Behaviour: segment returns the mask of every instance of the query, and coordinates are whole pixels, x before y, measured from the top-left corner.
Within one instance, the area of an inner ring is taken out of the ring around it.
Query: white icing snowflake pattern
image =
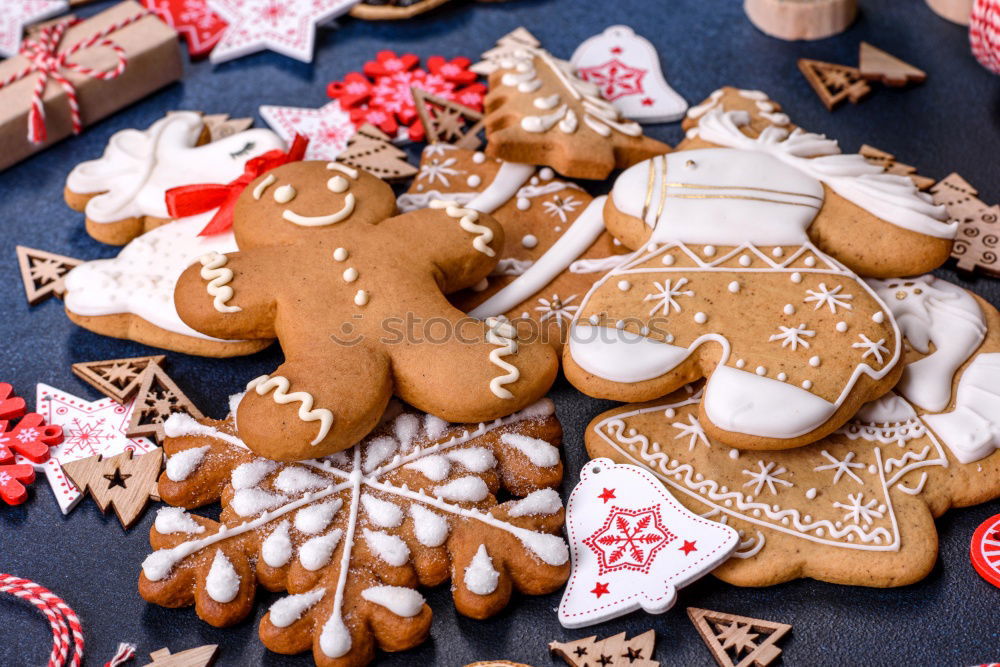
[[[848,503],[834,502],[833,507],[845,510],[844,520],[860,525],[863,521],[866,525],[870,525],[874,519],[881,519],[884,515],[884,505],[879,505],[876,509],[877,499],[871,499],[865,503],[862,491],[855,494],[848,494]]]
[[[372,575],[352,562],[358,548],[390,567],[401,567],[415,560],[410,548],[438,549],[471,522],[478,522],[476,535],[482,540],[476,559],[453,578],[452,585],[484,596],[495,591],[499,577],[493,567],[498,542],[511,535],[529,556],[550,567],[560,567],[569,561],[568,546],[560,535],[522,526],[550,525],[563,506],[556,491],[548,487],[554,478],[544,471],[560,464],[558,448],[518,431],[515,424],[549,418],[555,408],[546,399],[504,419],[468,427],[450,424],[431,416],[404,411],[355,448],[322,459],[281,463],[254,457],[236,436],[177,413],[165,425],[169,437],[196,436],[207,442],[192,465],[171,468],[171,462],[198,447],[175,451],[167,463],[167,476],[176,483],[201,484],[200,471],[212,456],[216,465],[228,460],[231,471],[226,508],[232,518],[224,526],[170,507],[157,517],[156,534],[184,537],[149,555],[141,566],[146,579],[164,588],[164,600],[171,600],[170,586],[187,586],[183,569],[198,566],[190,556],[215,550],[216,556],[204,582],[204,593],[221,605],[235,600],[242,584],[230,561],[242,535],[258,530],[262,539],[249,547],[269,568],[285,568],[296,559],[308,572],[326,571],[327,585],[281,598],[271,608],[271,622],[279,628],[314,613],[318,644],[328,658],[346,657],[353,649],[352,633],[360,630],[359,600],[349,592],[349,578],[363,581]],[[368,586],[359,595],[395,614],[401,623],[418,616],[425,603],[423,595],[409,587]],[[496,506],[488,480],[502,477],[503,458],[521,457],[526,468],[519,478],[522,497]],[[500,430],[501,437],[486,441],[482,436]],[[553,589],[565,580],[551,581]],[[540,486],[531,479],[547,480]]]
[[[541,305],[535,307],[533,310],[541,312],[540,321],[544,322],[550,319],[555,319],[560,326],[562,326],[563,321],[570,322],[579,309],[579,305],[573,304],[578,295],[574,294],[562,300],[557,294],[553,294],[551,299],[539,298],[537,302]]]
[[[423,163],[417,176],[418,181],[425,179],[432,185],[437,179],[446,187],[450,187],[449,176],[456,176],[466,172],[453,168],[457,161],[457,158],[448,158],[444,160],[433,159]]]
[[[805,329],[805,324],[801,323],[798,327],[793,327],[779,326],[780,333],[769,336],[769,342],[781,341],[781,348],[790,346],[793,351],[798,349],[800,345],[805,348],[811,347],[805,337],[815,337],[815,331]]]
[[[822,465],[814,468],[814,472],[830,470],[834,471],[834,476],[833,483],[836,484],[840,481],[841,477],[846,474],[862,485],[863,483],[862,479],[854,473],[852,469],[865,468],[863,463],[853,461],[855,454],[853,451],[846,454],[842,461],[833,456],[828,451],[824,450],[820,454],[831,463]]]
[[[754,485],[754,495],[759,495],[765,485],[772,495],[777,495],[777,489],[775,484],[790,487],[794,485],[790,482],[779,477],[786,473],[787,469],[771,461],[766,464],[762,461],[758,461],[759,470],[743,470],[742,474],[750,476],[750,480],[743,484],[744,487]]]
[[[441,142],[435,142],[427,145],[424,149],[424,155],[431,156],[445,156],[446,151],[457,150],[455,146]]]
[[[681,312],[680,306],[677,302],[676,297],[681,296],[694,296],[693,290],[682,290],[683,286],[689,281],[685,278],[678,278],[675,284],[670,278],[662,282],[656,281],[653,284],[657,291],[651,293],[646,295],[643,300],[656,302],[649,314],[651,316],[655,315],[659,309],[666,315],[669,314],[670,309],[673,308],[675,312]]]
[[[826,287],[825,283],[820,283],[817,290],[806,290],[809,295],[803,299],[805,303],[815,302],[814,310],[818,310],[824,306],[829,306],[831,313],[836,313],[838,307],[850,310],[852,307],[848,300],[853,299],[853,295],[841,293],[843,289],[843,285],[838,285],[831,289]]]
[[[706,447],[711,447],[703,428],[697,418],[694,415],[688,414],[689,423],[679,422],[674,422],[671,425],[681,431],[673,439],[680,439],[688,436],[689,451],[693,449],[700,440]]]
[[[551,200],[542,202],[542,206],[545,213],[550,216],[559,218],[563,223],[567,222],[567,215],[573,212],[584,203],[571,195],[563,197],[557,195]]]
[[[883,354],[887,354],[889,350],[884,345],[885,339],[880,339],[877,341],[872,341],[864,334],[859,334],[860,341],[852,344],[852,348],[858,348],[863,350],[862,359],[865,359],[873,354],[880,365],[884,362]]]

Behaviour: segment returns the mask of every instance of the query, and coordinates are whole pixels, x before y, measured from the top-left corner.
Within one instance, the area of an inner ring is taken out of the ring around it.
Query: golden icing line
[[[659,220],[665,205],[665,199],[667,195],[667,187],[661,184],[660,193],[660,197],[655,218],[653,220]],[[659,156],[661,165],[661,181],[665,182],[667,175],[667,161],[665,155]]]
[[[648,163],[649,164],[647,185],[641,218],[644,222],[648,212],[652,197],[652,193],[655,179],[655,173],[654,166],[655,160],[650,159]]]
[[[267,188],[277,180],[274,174],[268,174],[263,181],[260,182],[254,189],[252,193],[255,200],[260,200]]]
[[[330,410],[322,408],[313,409],[314,399],[312,395],[303,391],[288,393],[290,386],[289,380],[283,376],[275,376],[271,377],[265,374],[253,379],[247,386],[247,391],[255,391],[259,396],[263,396],[273,390],[273,399],[276,404],[283,405],[294,402],[299,402],[298,417],[303,421],[320,421],[320,429],[316,437],[310,444],[315,445],[322,441],[328,434],[333,422],[333,415]]]
[[[709,189],[747,190],[772,193],[814,199],[818,201],[823,201],[822,197],[801,193],[749,186],[710,185],[702,184],[674,183],[667,183],[665,187],[672,188]]]
[[[808,207],[809,208],[819,209],[821,207],[811,204],[793,202],[757,197],[734,195],[705,195],[683,194],[669,194],[665,196],[670,198],[693,199],[733,199],[758,201],[776,204],[781,204]]]
[[[203,267],[200,272],[202,279],[209,281],[206,287],[207,293],[213,297],[213,307],[219,312],[228,313],[241,311],[240,307],[227,305],[228,301],[234,297],[234,289],[227,284],[234,278],[233,270],[224,268],[228,261],[228,256],[215,252],[211,252],[200,257],[199,261]]]
[[[507,372],[492,379],[489,384],[491,392],[498,397],[504,399],[511,399],[514,395],[503,386],[517,381],[520,377],[519,369],[501,358],[517,352],[516,329],[508,322],[494,317],[486,319],[487,330],[486,337],[487,343],[500,346],[489,353],[490,362]]]

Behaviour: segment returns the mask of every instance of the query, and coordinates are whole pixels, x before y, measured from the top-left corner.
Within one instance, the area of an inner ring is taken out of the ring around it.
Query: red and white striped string
[[[981,64],[995,73],[1000,74],[1000,0],[976,0],[971,13],[969,38],[973,53]]]
[[[29,61],[26,66],[0,82],[0,89],[27,77],[34,73],[38,75],[33,89],[28,121],[28,140],[34,143],[43,142],[47,137],[44,103],[44,95],[50,78],[63,87],[70,110],[73,133],[78,134],[82,129],[81,115],[75,86],[63,75],[63,70],[75,72],[83,76],[104,80],[110,80],[118,77],[124,72],[128,62],[124,49],[107,37],[113,33],[149,15],[150,11],[144,11],[113,24],[60,52],[60,46],[67,29],[80,22],[75,19],[69,19],[37,29],[36,34],[23,40],[20,54]],[[79,52],[93,47],[101,47],[111,49],[117,57],[117,63],[108,70],[96,70],[73,62],[69,59]]]
[[[76,613],[60,598],[44,587],[30,580],[7,574],[0,573],[0,593],[10,594],[29,602],[45,615],[49,622],[53,635],[53,646],[48,663],[49,667],[81,666],[84,650],[84,640],[82,626]]]

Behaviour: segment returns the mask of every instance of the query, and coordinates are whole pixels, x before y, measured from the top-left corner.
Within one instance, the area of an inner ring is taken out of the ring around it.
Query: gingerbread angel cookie
[[[196,183],[224,183],[239,177],[248,158],[282,146],[276,135],[268,130],[249,130],[209,144],[210,133],[201,114],[196,112],[175,112],[167,115],[144,131],[129,129],[113,134],[101,158],[78,164],[67,177],[65,197],[70,208],[85,213],[87,233],[99,241],[119,246],[171,219],[164,198],[164,191],[174,187]]]
[[[506,606],[514,590],[531,595],[550,593],[565,582],[570,568],[568,546],[559,534],[565,514],[556,488],[563,477],[558,446],[562,435],[551,402],[545,399],[512,416],[486,424],[457,426],[394,404],[376,431],[355,447],[325,459],[280,463],[256,457],[241,443],[232,421],[196,420],[176,414],[166,423],[168,461],[158,487],[161,497],[173,507],[162,509],[149,533],[154,552],[143,561],[138,590],[147,601],[170,607],[194,605],[198,615],[215,627],[241,622],[253,609],[257,586],[290,594],[275,602],[260,622],[260,638],[269,650],[290,655],[311,649],[317,666],[368,665],[376,650],[403,651],[422,643],[429,633],[433,612],[416,587],[437,586],[450,579],[456,610],[471,618],[491,617]],[[223,509],[219,522],[183,511],[222,499]],[[499,505],[496,495],[502,490],[515,498]]]
[[[957,229],[942,207],[936,206],[929,195],[919,192],[905,175],[889,173],[860,154],[843,154],[835,141],[796,127],[778,104],[761,91],[741,90],[727,87],[716,91],[702,104],[689,110],[683,125],[687,137],[676,148],[682,151],[714,147],[725,147],[764,153],[804,171],[823,185],[822,211],[805,228],[808,238],[821,249],[862,276],[882,278],[916,275],[933,270],[948,260]],[[625,207],[614,216],[630,229],[628,235],[644,235],[634,222],[626,224],[624,218],[637,218],[639,212]],[[637,170],[633,175],[636,189],[648,175]]]
[[[649,468],[689,508],[707,518],[726,523],[740,531],[742,543],[735,556],[713,573],[736,585],[762,586],[804,576],[844,584],[885,587],[910,584],[926,576],[936,562],[937,536],[934,520],[949,508],[976,505],[1000,496],[1000,425],[1000,313],[982,299],[946,281],[924,277],[873,282],[900,323],[906,342],[904,378],[894,391],[865,406],[846,425],[814,444],[781,452],[746,452],[731,448],[707,434],[698,408],[705,392],[688,387],[656,402],[620,407],[597,417],[586,430],[587,453]]]
[[[560,350],[581,297],[601,275],[602,261],[627,251],[605,231],[602,215],[604,197],[595,199],[575,184],[558,179],[551,169],[503,162],[479,152],[436,143],[424,149],[420,170],[409,190],[398,198],[399,209],[406,211],[426,207],[431,199],[444,197],[462,202],[465,206],[492,215],[504,229],[505,242],[496,266],[488,277],[475,286],[451,295],[452,303],[479,319],[504,315],[526,336],[539,337]]]
[[[116,257],[85,262],[68,274],[65,279],[67,290],[64,301],[67,314],[74,323],[99,334],[132,340],[156,347],[195,355],[224,357],[254,353],[269,344],[268,340],[223,340],[204,335],[182,322],[174,306],[173,295],[175,284],[182,271],[199,257],[211,252],[226,253],[238,250],[231,230],[207,235],[201,234],[215,214],[214,210],[177,219],[157,226],[129,241]],[[208,181],[231,180],[234,169],[242,173],[247,162],[267,152],[284,148],[283,140],[268,130],[258,129],[233,134],[197,149],[207,155],[226,156],[227,165]],[[195,185],[207,177],[205,170],[192,168],[157,186],[148,181],[144,186],[142,199],[152,202],[157,196],[162,203],[166,194],[165,186]],[[105,155],[116,154],[131,138],[144,134],[126,130],[113,136]],[[185,112],[170,115],[161,122],[182,125],[195,122],[197,114]],[[94,173],[92,166],[82,172]],[[90,202],[100,204],[98,196]]]
[[[614,106],[602,98],[596,86],[577,77],[570,63],[556,58],[542,48],[524,43],[506,51],[491,63],[494,67],[489,76],[490,90],[485,99],[487,144],[487,154],[504,160],[550,166],[561,174],[574,178],[603,179],[615,168],[623,168],[652,156],[669,152],[669,146],[643,135],[641,125],[624,118]]]
[[[277,168],[251,182],[235,204],[233,229],[241,252],[208,255],[182,273],[174,298],[181,318],[194,329],[216,338],[280,339],[286,360],[275,372],[253,379],[236,415],[241,435],[254,452],[280,461],[326,455],[353,445],[373,428],[391,395],[395,394],[418,408],[451,421],[473,422],[509,414],[541,398],[554,380],[558,362],[552,349],[540,342],[518,343],[516,330],[502,319],[472,320],[449,304],[444,295],[475,284],[491,273],[503,243],[503,229],[489,216],[449,201],[432,200],[428,208],[397,216],[391,187],[370,174],[333,162],[294,162]]]

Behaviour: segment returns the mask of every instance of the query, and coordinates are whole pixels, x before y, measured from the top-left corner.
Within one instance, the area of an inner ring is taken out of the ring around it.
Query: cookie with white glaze
[[[596,200],[576,184],[558,179],[551,169],[502,162],[483,153],[435,143],[424,149],[419,172],[408,190],[397,199],[400,209],[406,211],[426,207],[431,199],[446,197],[485,213],[490,213],[504,228],[505,241],[496,266],[488,277],[473,287],[450,295],[451,302],[480,319],[504,314],[525,336],[539,337],[561,350],[569,324],[583,294],[604,271],[603,260],[627,251],[605,231],[602,218],[603,198]]]
[[[165,503],[149,532],[152,552],[143,563],[138,588],[144,600],[167,607],[193,606],[201,619],[217,627],[238,623],[254,611],[257,587],[289,593],[273,603],[260,622],[259,637],[269,650],[287,655],[311,651],[317,666],[362,666],[374,661],[376,648],[400,652],[422,643],[429,634],[433,611],[417,589],[450,581],[457,612],[476,619],[495,615],[507,605],[513,592],[535,596],[552,592],[568,579],[569,551],[560,533],[565,513],[557,491],[563,472],[559,448],[562,433],[550,400],[543,400],[512,416],[485,424],[455,425],[395,404],[375,431],[352,449],[324,459],[279,463],[256,457],[241,441],[232,421],[198,420],[175,414],[165,425],[167,462],[158,490]],[[183,510],[221,501],[223,509],[218,522]],[[511,500],[499,504],[498,494],[507,493]]]
[[[538,341],[517,341],[517,331],[503,320],[474,321],[450,304],[444,296],[482,281],[496,265],[504,238],[502,228],[491,216],[441,200],[432,200],[429,207],[397,216],[391,187],[368,173],[336,163],[295,162],[276,168],[251,182],[235,204],[233,229],[240,252],[207,255],[180,275],[174,299],[182,321],[203,334],[223,339],[279,339],[286,361],[274,371],[251,381],[236,417],[242,437],[255,453],[283,461],[326,455],[353,445],[373,428],[393,393],[420,409],[450,421],[471,422],[497,418],[525,407],[545,394],[558,371],[555,351]]]
[[[792,450],[772,452],[737,451],[714,438],[705,430],[698,408],[704,392],[689,388],[653,402],[616,408],[595,418],[587,428],[586,443],[589,455],[650,468],[684,506],[709,518],[727,523],[741,532],[741,548],[713,574],[735,585],[762,586],[805,577],[836,583],[882,587],[907,585],[926,577],[937,560],[937,531],[933,520],[951,508],[974,505],[1000,497],[1000,424],[1000,314],[984,300],[957,286],[929,276],[872,282],[872,286],[891,308],[905,336],[904,375],[894,391],[867,405],[844,426],[818,442]]]
[[[577,77],[571,64],[557,58],[542,48],[525,44],[494,60],[495,68],[489,75],[489,90],[484,103],[488,155],[507,161],[548,166],[570,178],[603,179],[615,168],[623,168],[649,157],[671,151],[669,146],[643,135],[641,125],[623,117],[614,106],[602,98],[596,86]]]
[[[148,230],[128,241],[115,257],[84,262],[65,277],[67,291],[64,300],[67,315],[77,325],[103,335],[132,340],[155,347],[201,356],[224,357],[251,354],[269,345],[269,340],[224,340],[204,335],[185,324],[178,315],[173,300],[174,286],[182,271],[199,257],[211,252],[233,252],[238,248],[231,230],[209,235],[200,234],[215,214],[214,210],[170,221],[157,219],[161,224],[145,224]],[[285,149],[282,140],[269,130],[258,129],[241,132],[204,146],[205,155],[211,152],[231,163],[212,178],[196,168],[187,171],[187,180],[179,182],[180,174],[170,180],[171,186],[196,184],[202,181],[223,182],[236,170],[242,171],[247,161],[272,150]],[[105,156],[116,154],[137,134],[132,130],[113,135]],[[183,126],[195,121],[196,114],[184,112],[170,115],[160,123]],[[148,182],[142,199],[164,198],[165,190],[157,190]],[[81,171],[95,174],[99,165],[92,165]],[[102,199],[91,199],[97,210],[102,210]],[[125,229],[125,223],[113,223],[108,228]]]
[[[112,135],[101,158],[80,163],[68,174],[64,195],[70,207],[85,214],[87,231],[95,240],[115,245],[123,245],[143,233],[159,226],[171,219],[164,197],[166,190],[174,187],[199,183],[227,183],[241,175],[247,159],[282,146],[273,133],[265,129],[250,130],[209,143],[210,135],[200,112],[174,112],[157,121],[146,130],[126,129]]]

